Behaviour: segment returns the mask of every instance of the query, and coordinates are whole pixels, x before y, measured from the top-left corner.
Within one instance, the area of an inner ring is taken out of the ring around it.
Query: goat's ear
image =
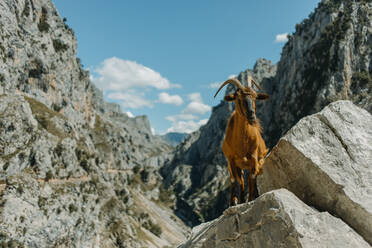
[[[230,94],[224,97],[225,102],[226,101],[231,101],[235,100],[235,96],[236,98],[235,94]]]
[[[257,100],[265,100],[269,99],[269,95],[264,93],[258,93],[256,99]]]

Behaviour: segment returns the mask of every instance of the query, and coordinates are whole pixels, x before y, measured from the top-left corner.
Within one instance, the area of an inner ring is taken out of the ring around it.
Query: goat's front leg
[[[230,176],[230,195],[229,206],[234,206],[238,204],[238,199],[236,195],[236,186],[237,178],[236,167],[233,159],[228,159],[228,168]]]

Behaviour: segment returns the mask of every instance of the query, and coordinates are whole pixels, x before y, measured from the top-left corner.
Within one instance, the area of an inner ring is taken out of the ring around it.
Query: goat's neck
[[[254,122],[249,122],[247,118],[246,119],[245,115],[238,111],[235,111],[235,115],[236,114],[238,118],[237,117],[240,126],[242,127],[247,125],[255,128],[258,124],[259,122],[257,118],[256,118]]]
[[[237,116],[236,120],[234,124],[234,129],[239,130],[235,135],[239,135],[235,138],[240,141],[240,145],[245,148],[244,150],[249,146],[249,142],[256,137],[257,129],[259,127],[257,118],[254,123],[250,123],[245,116],[242,115],[238,113],[235,113]],[[243,137],[245,138],[240,138]]]

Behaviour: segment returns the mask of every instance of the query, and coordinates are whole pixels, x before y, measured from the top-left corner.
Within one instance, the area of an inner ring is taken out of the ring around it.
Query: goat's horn
[[[224,82],[217,91],[214,96],[215,98],[216,96],[222,88],[228,84],[232,84],[238,88],[242,89],[243,91],[244,87],[242,85],[237,79],[234,78],[230,79],[229,79]]]
[[[261,88],[258,83],[256,83],[252,78],[251,80],[258,89],[261,90]]]

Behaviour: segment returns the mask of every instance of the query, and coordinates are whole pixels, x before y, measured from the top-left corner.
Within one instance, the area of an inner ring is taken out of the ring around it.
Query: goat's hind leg
[[[240,194],[240,199],[239,203],[244,203],[245,201],[244,182],[245,184],[244,179],[244,170],[240,169],[241,168],[236,167],[237,175],[237,179],[239,184]]]
[[[256,175],[251,171],[249,172],[248,181],[248,189],[249,193],[248,198],[248,202],[249,202],[255,199],[258,195],[258,193],[256,189]]]

